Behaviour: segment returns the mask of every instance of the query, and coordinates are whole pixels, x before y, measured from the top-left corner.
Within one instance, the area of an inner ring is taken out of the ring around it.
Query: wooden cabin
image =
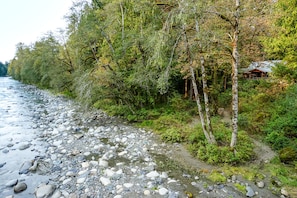
[[[282,62],[279,60],[274,60],[272,61],[268,61],[252,62],[249,66],[248,68],[245,68],[241,70],[241,74],[242,73],[244,78],[249,79],[254,79],[265,78],[269,77],[269,76],[272,71],[272,69],[275,65],[276,64]]]

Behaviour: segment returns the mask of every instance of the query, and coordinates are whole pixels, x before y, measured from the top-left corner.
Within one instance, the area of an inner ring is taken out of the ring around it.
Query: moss
[[[240,192],[245,193],[246,193],[246,187],[245,186],[238,183],[235,183],[234,185]]]
[[[224,176],[221,172],[215,171],[211,172],[207,177],[207,178],[216,183],[225,183],[227,180],[226,176]]]

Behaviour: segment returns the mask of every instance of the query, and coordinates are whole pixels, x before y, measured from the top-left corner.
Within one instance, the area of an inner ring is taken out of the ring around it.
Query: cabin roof
[[[268,61],[252,62],[249,66],[249,67],[242,69],[243,74],[244,73],[257,72],[261,72],[268,73],[272,72],[272,68],[274,67],[276,63],[280,63],[282,61],[280,60],[271,60],[273,61]]]

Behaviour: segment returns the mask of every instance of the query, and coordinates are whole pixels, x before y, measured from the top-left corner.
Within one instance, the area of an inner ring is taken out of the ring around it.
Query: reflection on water
[[[38,129],[33,128],[34,124],[32,119],[34,115],[33,106],[43,101],[31,90],[30,92],[30,86],[24,85],[8,77],[0,77],[0,164],[4,165],[0,169],[0,197],[4,197],[13,194],[13,188],[5,186],[9,181],[17,179],[26,183],[28,187],[28,189],[21,193],[14,195],[15,198],[22,197],[33,197],[34,190],[42,181],[47,182],[49,178],[48,177],[32,173],[19,175],[19,169],[24,162],[32,160],[37,156],[43,154],[44,150],[41,145],[42,143],[37,141],[36,137],[38,133]],[[31,146],[24,150],[20,150],[20,146],[24,144],[28,144]]]

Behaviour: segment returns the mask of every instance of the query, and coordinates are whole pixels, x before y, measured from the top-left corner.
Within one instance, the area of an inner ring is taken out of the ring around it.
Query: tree
[[[282,74],[283,76],[287,76],[290,78],[296,79],[297,75],[296,71],[297,65],[297,50],[296,52],[297,44],[296,38],[297,34],[297,20],[296,22],[297,14],[297,0],[278,0],[275,4],[274,10],[273,15],[274,13],[274,25],[272,25],[271,33],[270,37],[266,37],[263,42],[265,47],[265,50],[268,54],[271,59],[276,59],[284,61],[286,66],[287,74]],[[274,30],[277,29],[277,31]]]

